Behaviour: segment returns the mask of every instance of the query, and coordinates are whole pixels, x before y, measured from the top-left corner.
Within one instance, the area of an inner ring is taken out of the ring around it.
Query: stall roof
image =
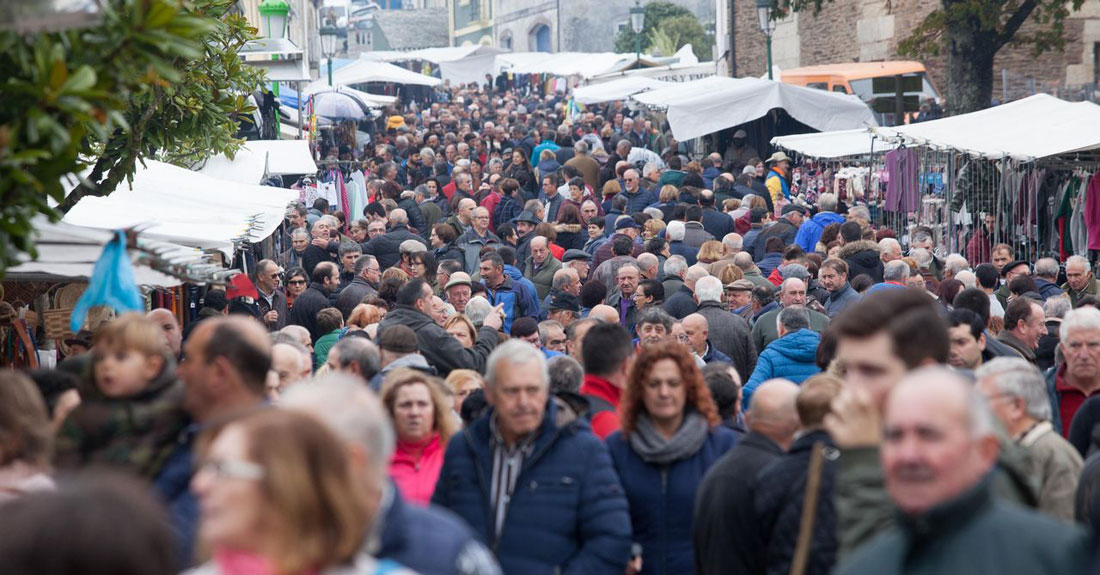
[[[404,69],[389,63],[361,59],[333,71],[333,85],[346,86],[371,82],[376,82],[413,85],[436,86],[442,83],[440,79]],[[326,76],[313,82],[303,90],[306,94],[329,88]]]
[[[948,148],[977,155],[993,158],[1012,157],[1023,162],[1100,148],[1100,106],[1089,102],[1071,103],[1046,94],[1037,94],[1027,98],[972,113],[893,128],[880,128],[877,132],[886,137],[898,137],[911,144]]]
[[[877,153],[885,152],[896,148],[897,144],[876,135],[869,129],[855,129],[775,137],[770,142],[774,146],[810,157],[827,159],[870,155],[872,152]]]
[[[798,121],[820,131],[864,128],[876,125],[871,110],[857,97],[753,78],[740,78],[710,77],[639,95],[634,99],[646,104],[667,107],[667,117],[674,136],[680,141],[689,140],[764,117],[772,109],[781,108]]]
[[[205,249],[217,249],[230,256],[237,241],[259,242],[274,233],[284,219],[287,206],[299,197],[296,191],[281,188],[245,184],[219,179],[164,163],[150,160],[136,170],[131,185],[124,184],[106,197],[87,196],[81,199],[64,217],[65,223],[101,229],[116,229],[138,227],[147,237]]]
[[[593,104],[626,99],[636,94],[669,86],[669,83],[646,77],[626,77],[602,83],[578,87],[573,90],[574,99],[581,104]]]
[[[612,70],[623,60],[634,60],[634,55],[610,53],[594,53],[560,52],[543,59],[539,59],[520,64],[510,70],[517,74],[550,74],[556,76],[580,76],[586,78],[598,75]]]
[[[490,46],[470,45],[468,46],[427,48],[409,51],[380,51],[364,52],[360,54],[360,59],[388,62],[422,60],[438,64],[457,61],[465,58],[506,53],[509,50]]]
[[[252,140],[246,142],[231,161],[224,155],[212,157],[197,171],[211,177],[246,184],[259,184],[267,175],[290,175],[313,174],[318,170],[309,148],[309,143],[304,140]]]
[[[96,262],[102,254],[103,247],[113,236],[113,231],[72,225],[64,222],[51,222],[44,215],[38,215],[31,221],[38,257],[32,261],[24,254],[22,263],[6,270],[5,279],[19,281],[33,281],[89,279]],[[201,250],[150,239],[139,234],[136,241],[138,249],[131,249],[135,280],[140,285],[170,287],[178,285],[183,281],[205,283],[223,280],[233,272],[214,263]]]

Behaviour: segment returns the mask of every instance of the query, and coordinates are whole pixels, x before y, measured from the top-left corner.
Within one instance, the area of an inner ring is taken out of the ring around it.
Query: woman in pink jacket
[[[442,465],[447,442],[455,431],[455,423],[450,414],[451,402],[447,401],[442,382],[437,378],[412,368],[400,368],[386,375],[382,388],[382,399],[392,419],[397,436],[396,448],[390,463],[390,474],[405,499],[421,505],[429,505]]]

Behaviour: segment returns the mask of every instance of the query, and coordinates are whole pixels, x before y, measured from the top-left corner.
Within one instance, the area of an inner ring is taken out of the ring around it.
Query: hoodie
[[[801,329],[793,333],[788,334],[770,343],[759,356],[756,367],[743,390],[743,401],[745,408],[749,406],[752,393],[760,384],[771,379],[780,378],[800,383],[821,370],[815,363],[820,334],[809,329]]]
[[[804,222],[800,227],[795,239],[795,243],[801,247],[807,253],[813,253],[825,227],[834,223],[841,224],[844,222],[844,218],[838,214],[831,212],[821,212]]]
[[[869,275],[875,284],[883,282],[883,264],[881,260],[879,246],[875,243],[866,239],[842,245],[838,256],[847,263],[849,268],[848,278],[852,279],[861,274]]]

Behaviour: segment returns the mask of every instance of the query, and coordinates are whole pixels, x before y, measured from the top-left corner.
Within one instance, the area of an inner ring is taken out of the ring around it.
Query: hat
[[[535,226],[543,222],[536,217],[536,216],[529,211],[523,210],[520,215],[516,217],[514,221],[517,223],[522,222],[530,223]]]
[[[403,117],[399,115],[394,115],[388,117],[386,121],[386,130],[396,129],[400,126],[405,125],[405,121]]]
[[[1026,265],[1030,267],[1030,263],[1025,260],[1014,260],[1001,268],[1000,276],[1005,277],[1010,270],[1021,265]]]
[[[567,263],[576,260],[592,260],[592,255],[580,249],[570,249],[565,251],[561,262]]]
[[[418,351],[417,337],[414,331],[406,325],[398,324],[389,326],[378,338],[377,343],[379,349],[397,353],[414,353]]]
[[[805,216],[808,212],[804,207],[793,204],[788,204],[781,209],[781,215],[785,215],[793,212],[797,212]]]
[[[733,138],[747,138],[747,133],[743,130],[738,130],[734,133]]]
[[[576,313],[580,313],[580,304],[577,297],[567,292],[559,291],[552,292],[549,308],[550,311],[557,310],[568,310]]]
[[[464,272],[454,272],[450,277],[444,288],[446,290],[454,286],[463,285],[472,286],[472,281],[469,275]]]
[[[744,279],[738,279],[724,286],[727,290],[746,291],[752,291],[756,285],[752,281]]]
[[[616,231],[624,229],[632,228],[637,229],[640,227],[633,218],[634,217],[624,215],[617,220],[615,226]]]
[[[783,161],[789,161],[791,160],[784,152],[780,151],[770,156],[766,162],[769,164],[776,163]]]
[[[91,330],[82,329],[71,337],[64,339],[63,343],[68,346],[77,345],[81,345],[88,348],[92,347],[93,333]]]
[[[421,241],[413,239],[409,239],[401,242],[399,246],[399,253],[404,254],[423,252],[427,251],[427,249]]]

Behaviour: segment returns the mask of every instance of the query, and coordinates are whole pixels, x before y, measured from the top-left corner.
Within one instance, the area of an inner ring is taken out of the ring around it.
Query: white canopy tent
[[[394,62],[420,60],[430,62],[439,66],[442,79],[457,83],[482,82],[486,74],[496,74],[499,70],[495,62],[497,55],[507,53],[507,50],[490,46],[470,45],[466,46],[428,48],[406,52],[394,51],[364,52],[360,55],[360,59],[388,62]]]
[[[375,82],[409,85],[436,86],[443,82],[439,79],[407,70],[388,63],[361,59],[333,71],[333,86],[345,86]],[[303,91],[308,94],[329,88],[327,77],[323,77],[309,84]]]
[[[304,140],[253,140],[246,141],[243,148],[237,152],[232,160],[224,155],[212,157],[197,171],[211,177],[246,184],[259,184],[267,175],[289,175],[312,174],[319,170],[309,150],[309,143]]]
[[[327,80],[323,83],[319,81],[311,83],[303,89],[302,94],[307,96],[322,92],[330,91],[347,93],[357,98],[367,106],[374,108],[381,108],[392,105],[396,102],[397,98],[393,96],[374,94],[355,89],[345,85],[340,85],[328,86]]]
[[[583,78],[589,78],[616,69],[616,65],[628,59],[633,61],[634,56],[607,52],[601,53],[560,52],[547,57],[515,66],[510,70],[517,74],[550,74],[556,76],[579,76]]]
[[[165,163],[149,160],[134,173],[132,184],[123,184],[107,197],[84,196],[64,217],[65,223],[100,229],[115,229],[138,227],[147,237],[199,248],[220,250],[228,256],[232,256],[235,240],[258,242],[273,234],[284,219],[287,206],[299,197],[294,190],[227,181]]]
[[[876,131],[883,137],[898,138],[912,144],[946,148],[995,159],[1007,156],[1020,161],[1029,161],[1100,148],[1100,106],[1089,102],[1071,103],[1046,94],[1037,94],[1027,98],[972,113],[892,128],[880,128]]]
[[[32,261],[28,255],[22,255],[23,262],[7,270],[5,279],[17,281],[48,281],[89,279],[106,243],[113,238],[113,230],[95,229],[58,222],[51,222],[44,215],[37,215],[32,221],[38,258]],[[182,284],[181,276],[190,281],[207,282],[223,279],[233,272],[211,262],[201,250],[150,239],[139,234],[137,240],[138,250],[130,250],[136,284],[169,288]]]
[[[578,87],[573,90],[574,99],[579,103],[587,105],[611,101],[624,100],[636,94],[669,86],[670,83],[646,77],[625,77],[602,83]]]
[[[853,96],[752,78],[740,78],[710,77],[676,86],[639,95],[636,100],[646,104],[666,107],[669,124],[676,139],[682,141],[700,137],[763,117],[772,109],[781,108],[796,120],[816,130],[825,131],[865,128],[877,125],[870,109],[861,101]]]
[[[770,142],[773,146],[814,158],[827,159],[869,155],[873,153],[883,153],[896,148],[896,143],[876,135],[870,129],[855,129],[774,137]]]

